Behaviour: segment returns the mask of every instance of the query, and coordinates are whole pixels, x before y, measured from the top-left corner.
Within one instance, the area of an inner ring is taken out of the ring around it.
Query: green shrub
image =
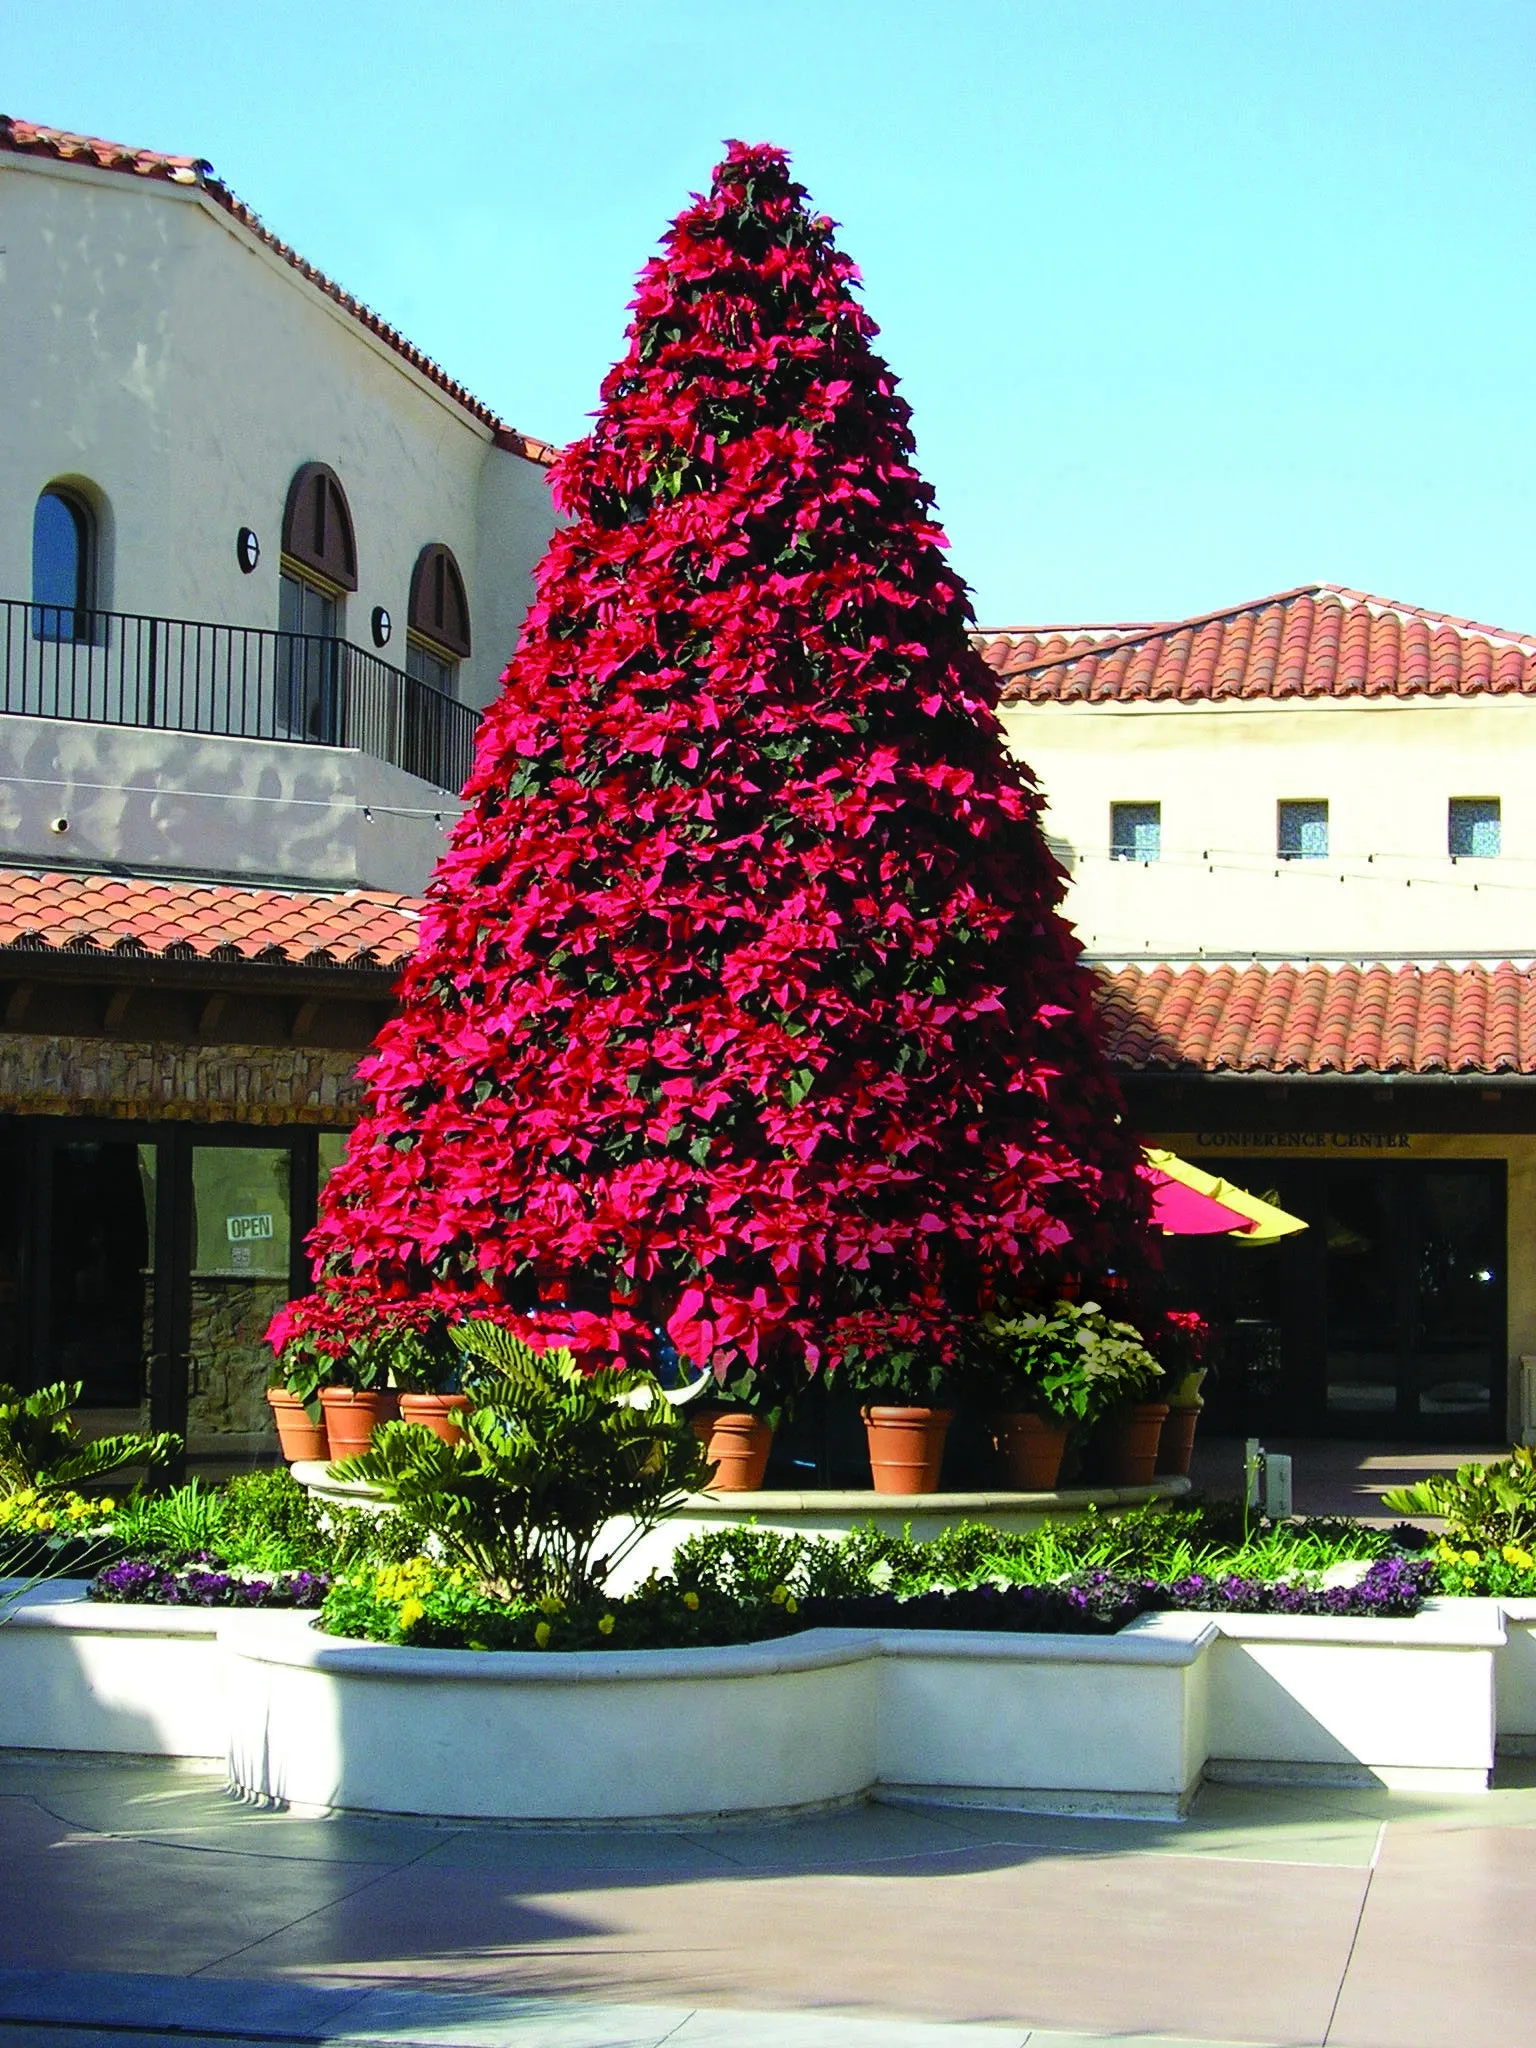
[[[751,1601],[654,1577],[622,1599],[608,1599],[593,1589],[571,1604],[552,1592],[533,1600],[503,1601],[487,1596],[465,1571],[419,1558],[401,1565],[361,1567],[333,1585],[322,1611],[322,1627],[333,1634],[418,1647],[490,1650],[601,1650],[715,1646],[763,1639],[793,1631],[800,1601],[783,1586]]]
[[[1032,1412],[1048,1420],[1087,1428],[1109,1411],[1147,1390],[1162,1377],[1162,1368],[1133,1325],[1112,1319],[1098,1304],[1057,1301],[1049,1311],[1008,1310],[980,1316],[969,1333],[964,1379],[974,1400],[995,1410]]]
[[[29,1488],[45,1492],[70,1490],[124,1466],[164,1464],[180,1450],[180,1439],[167,1433],[108,1436],[84,1443],[70,1410],[84,1392],[81,1383],[56,1383],[24,1396],[0,1382],[0,1497]]]
[[[552,1595],[574,1604],[597,1591],[610,1568],[706,1477],[707,1463],[687,1421],[646,1373],[618,1369],[584,1374],[566,1350],[533,1351],[511,1332],[487,1321],[470,1321],[450,1331],[464,1358],[464,1387],[471,1405],[459,1417],[464,1437],[451,1445],[420,1426],[391,1422],[377,1431],[369,1452],[332,1467],[340,1478],[372,1483],[430,1538],[448,1564],[462,1567],[482,1590],[506,1601]],[[617,1516],[630,1519],[631,1532],[604,1556],[595,1549],[604,1526]]]
[[[1507,1460],[1486,1464],[1474,1461],[1460,1466],[1453,1475],[1438,1474],[1414,1484],[1384,1491],[1382,1502],[1392,1513],[1444,1518],[1446,1539],[1455,1547],[1497,1551],[1506,1544],[1526,1548],[1536,1547],[1536,1456],[1529,1447],[1518,1446]]]

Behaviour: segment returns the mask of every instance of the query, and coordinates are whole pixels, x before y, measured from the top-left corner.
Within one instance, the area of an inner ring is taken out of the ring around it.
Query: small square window
[[[1281,860],[1326,859],[1329,851],[1329,807],[1326,800],[1281,800],[1278,806],[1277,850]]]
[[[1154,803],[1115,803],[1111,805],[1111,858],[1115,860],[1150,862],[1160,859],[1161,805]]]
[[[1449,852],[1452,858],[1497,858],[1501,851],[1501,802],[1495,798],[1451,798],[1449,805],[1448,838]]]

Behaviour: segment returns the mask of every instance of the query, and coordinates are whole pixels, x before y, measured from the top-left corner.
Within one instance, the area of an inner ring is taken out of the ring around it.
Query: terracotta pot
[[[399,1416],[399,1397],[390,1390],[360,1390],[343,1387],[323,1387],[319,1395],[325,1412],[330,1458],[333,1463],[368,1451],[375,1426]]]
[[[454,1419],[456,1413],[466,1410],[469,1404],[468,1397],[461,1393],[402,1393],[398,1396],[400,1419],[429,1429],[446,1443],[454,1443],[463,1439],[464,1432]]]
[[[1149,1486],[1155,1475],[1160,1437],[1170,1410],[1165,1402],[1145,1402],[1134,1406],[1111,1419],[1105,1426],[1101,1440],[1101,1462],[1104,1480],[1112,1486]]]
[[[1050,1491],[1056,1488],[1068,1437],[1068,1424],[1049,1422],[1027,1411],[994,1414],[988,1427],[991,1439],[1010,1485],[1024,1491]]]
[[[861,1409],[867,1432],[874,1491],[889,1494],[923,1494],[937,1491],[947,1430],[953,1418],[953,1410],[922,1407],[871,1406]]]
[[[691,1425],[695,1436],[704,1447],[712,1468],[707,1487],[714,1491],[761,1491],[774,1434],[771,1425],[750,1411],[708,1407],[694,1415]]]
[[[328,1440],[324,1416],[318,1421],[312,1420],[303,1402],[295,1395],[282,1388],[269,1388],[266,1397],[272,1409],[283,1457],[290,1463],[328,1460],[329,1455]]]
[[[1192,1402],[1177,1402],[1170,1404],[1168,1417],[1162,1429],[1155,1469],[1157,1473],[1189,1477],[1193,1445],[1199,1417],[1204,1404],[1199,1400]]]

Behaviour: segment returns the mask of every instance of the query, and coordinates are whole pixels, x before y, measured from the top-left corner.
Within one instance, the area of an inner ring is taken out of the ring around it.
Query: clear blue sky
[[[1317,579],[1536,630],[1535,260],[1536,4],[1344,0],[948,0],[441,0],[441,4],[200,0],[14,0],[0,10],[0,106],[6,112],[208,159],[266,221],[518,424],[556,441],[577,432],[620,341],[633,274],[730,134],[787,145],[817,204],[836,217],[916,416],[920,456],[984,623],[1171,617]]]

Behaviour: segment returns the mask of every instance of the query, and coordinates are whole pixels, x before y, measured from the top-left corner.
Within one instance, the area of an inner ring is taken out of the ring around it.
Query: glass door
[[[263,1453],[273,1429],[265,1394],[271,1357],[264,1335],[273,1314],[290,1297],[293,1256],[293,1161],[290,1143],[211,1142],[190,1145],[189,1269],[185,1287],[186,1433],[189,1452],[196,1460],[244,1461]]]
[[[311,1130],[109,1123],[40,1118],[0,1120],[0,1379],[27,1389],[58,1381],[81,1383],[80,1422],[89,1436],[143,1428],[174,1431],[186,1441],[184,1468],[214,1476],[277,1459],[277,1443],[265,1394],[272,1359],[264,1335],[275,1309],[310,1285],[302,1241],[313,1220],[322,1145],[330,1165],[345,1139]]]
[[[88,1437],[163,1425],[164,1402],[154,1398],[154,1380],[166,1347],[165,1220],[160,1200],[162,1148],[144,1128],[85,1126],[49,1123],[8,1127],[4,1138],[17,1214],[0,1262],[7,1269],[0,1290],[14,1295],[8,1321],[15,1361],[14,1375],[24,1386],[78,1382],[81,1427]]]
[[[1326,1250],[1326,1408],[1329,1427],[1348,1434],[1378,1433],[1471,1442],[1495,1440],[1504,1427],[1506,1356],[1504,1167],[1496,1162],[1429,1162],[1322,1168]]]

